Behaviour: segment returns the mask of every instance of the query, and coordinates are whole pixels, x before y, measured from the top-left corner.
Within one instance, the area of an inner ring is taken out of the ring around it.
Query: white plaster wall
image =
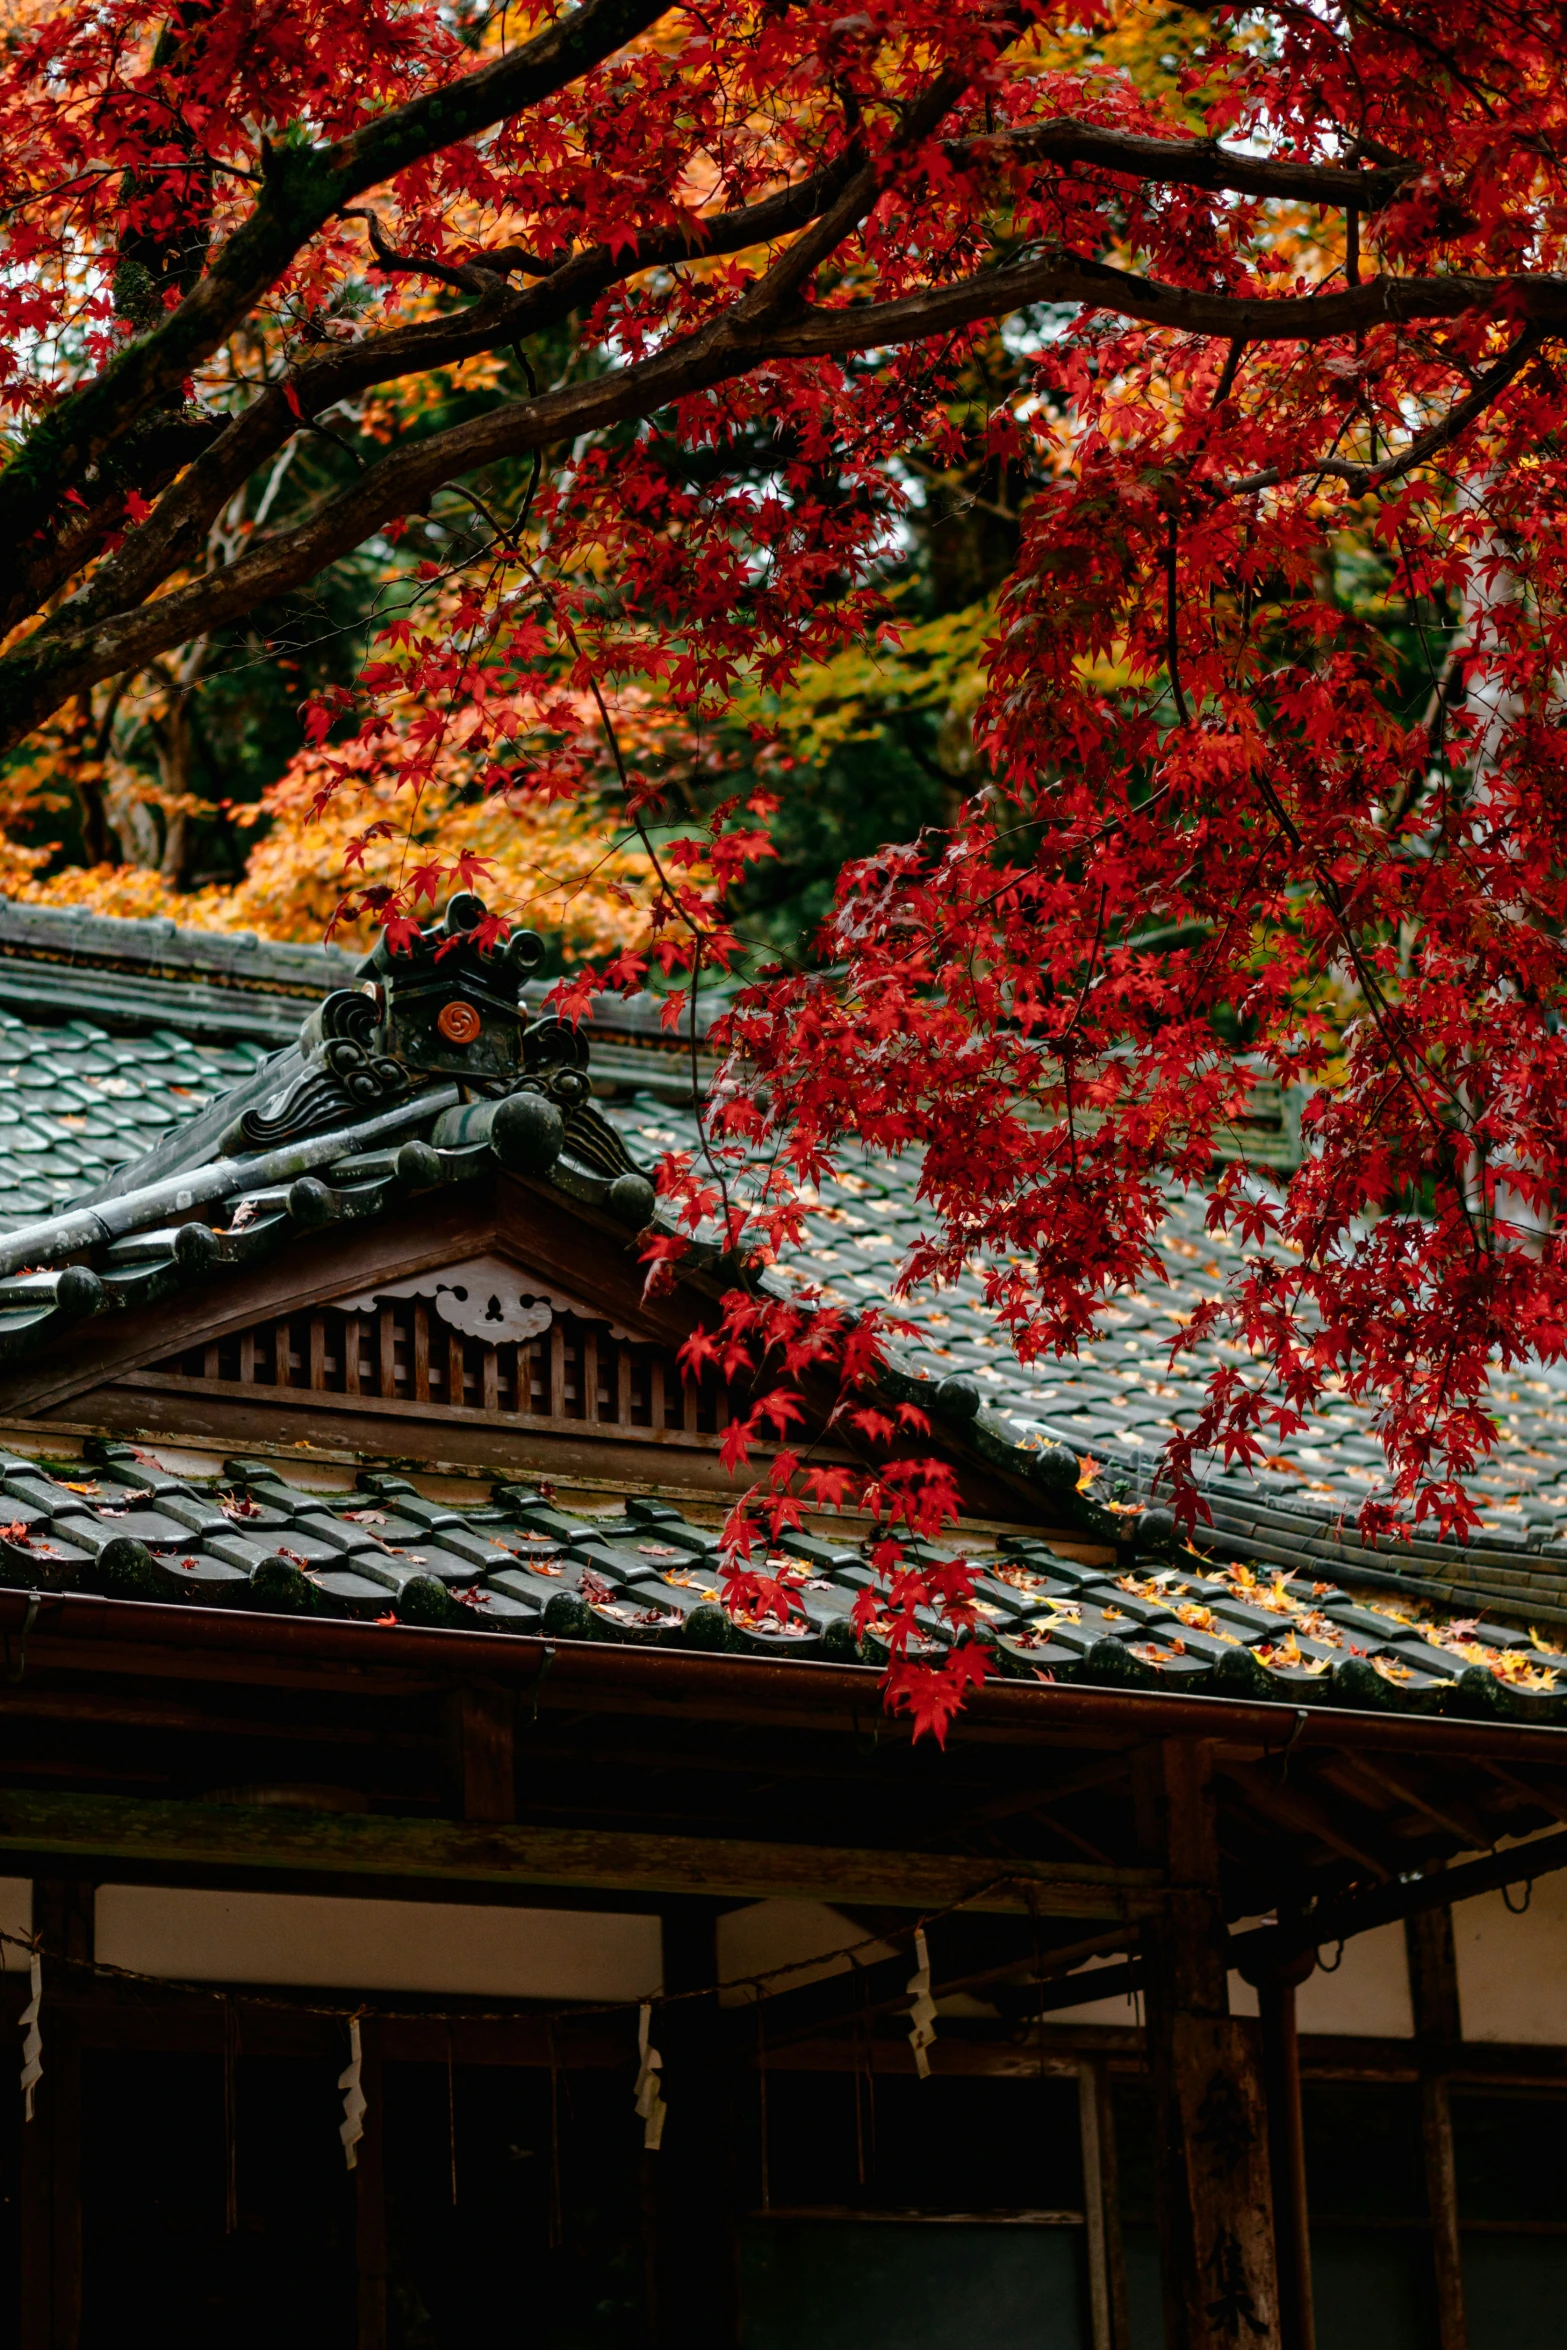
[[[1463,2029],[1466,2040],[1567,2045],[1567,1871],[1544,1875],[1535,1882],[1527,1911],[1510,1915],[1499,1891],[1455,1905],[1453,1917]],[[1523,1898],[1522,1886],[1512,1890],[1514,1904]]]
[[[1403,1925],[1395,1923],[1352,1938],[1343,1945],[1341,1960],[1332,1973],[1319,1966],[1297,1990],[1297,2031],[1321,2036],[1411,2037],[1413,2024]],[[1230,1977],[1230,2013],[1254,2017],[1258,2012],[1257,1992],[1233,1972]],[[1333,1958],[1333,1946],[1324,1946],[1324,1956]]]
[[[1297,2029],[1310,2034],[1380,2037],[1408,2037],[1413,2029],[1402,1926],[1378,1929],[1345,1944],[1341,1964],[1332,1975],[1317,1970],[1297,1994]],[[1135,1993],[1110,1999],[1085,1999],[1083,2004],[1055,2012],[1064,2022],[1127,2026],[1144,2022],[1141,1996]],[[1231,2014],[1254,2016],[1258,2013],[1256,1992],[1235,1973],[1229,1977]],[[1078,1973],[1086,1982],[1102,1966],[1121,1963],[1114,1957],[1090,1960]]]
[[[657,1916],[106,1884],[96,1892],[96,1951],[98,1960],[166,1978],[523,1998],[634,1999],[657,1993],[662,1981],[661,1927]]]
[[[863,1965],[897,1955],[889,1945],[878,1941],[866,1942],[865,1929],[831,1905],[801,1900],[768,1899],[723,1914],[717,1923],[718,1979],[731,1987],[720,1993],[721,2005],[734,2006],[754,2001],[755,1987],[736,1978],[777,1968],[796,1970],[775,1977],[765,1986],[769,1994],[791,1990],[835,1974],[849,1972],[853,1961],[837,1954],[857,1945],[856,1958]]]
[[[32,1880],[19,1878],[0,1878],[0,1931],[9,1936],[30,1937],[32,1929]],[[0,1943],[0,1971],[27,1971],[30,1955],[11,1941]]]
[[[1046,2022],[1059,2021],[1075,2024],[1109,2025],[1125,2028],[1140,2027],[1145,2020],[1141,1993],[1134,1991],[1109,1998],[1096,1999],[1088,1998],[1081,2004],[1065,2009],[1053,2009],[1047,2013]],[[1087,1960],[1069,1979],[1088,1978],[1104,1967],[1124,1963],[1124,1954],[1114,1953]]]

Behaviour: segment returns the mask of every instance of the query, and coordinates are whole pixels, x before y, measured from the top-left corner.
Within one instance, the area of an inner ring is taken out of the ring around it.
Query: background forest
[[[337,904],[346,844],[364,830],[365,804],[344,794],[318,811],[315,761],[300,720],[306,702],[349,687],[386,634],[420,624],[428,592],[417,576],[427,554],[371,545],[296,596],[87,696],[6,768],[0,887],[11,895],[295,939],[319,939]],[[786,784],[769,819],[776,854],[738,885],[745,929],[760,943],[798,946],[827,911],[843,862],[945,822],[975,782],[970,718],[979,697],[994,595],[1015,562],[1020,469],[985,454],[984,420],[1021,374],[996,336],[951,420],[951,445],[876,488],[839,479],[828,462],[814,468],[810,494],[827,502],[879,494],[885,520],[883,641],[848,648],[775,693],[744,689],[734,711],[706,738],[645,700],[617,711],[617,732],[682,775],[692,811],[749,770]],[[567,960],[633,943],[640,919],[615,890],[643,861],[617,834],[611,774],[602,797],[527,807],[495,798],[453,749],[444,785],[387,799],[388,837],[374,848],[389,869],[438,836],[448,856],[466,849],[490,862],[494,900],[559,939]],[[347,439],[311,434],[247,487],[207,555],[220,565],[245,523],[300,510],[354,470]],[[419,388],[431,431],[522,388],[515,362],[429,377]],[[444,567],[460,568],[478,529],[457,503],[441,517]],[[754,448],[751,483],[775,482],[796,453],[778,443]],[[494,470],[486,492],[503,509],[526,493],[526,467]],[[562,338],[559,375],[592,366],[592,353]]]

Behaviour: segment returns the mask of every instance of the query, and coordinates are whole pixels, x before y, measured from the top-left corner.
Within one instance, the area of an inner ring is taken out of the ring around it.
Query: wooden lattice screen
[[[675,1350],[613,1337],[607,1324],[559,1314],[548,1332],[532,1340],[499,1343],[464,1335],[446,1325],[423,1300],[384,1300],[372,1311],[354,1313],[323,1305],[171,1354],[150,1369],[217,1390],[254,1392],[280,1389],[416,1403],[552,1422],[590,1422],[605,1426],[682,1431],[690,1437],[717,1436],[729,1422],[726,1390],[710,1379],[698,1386],[682,1377]]]

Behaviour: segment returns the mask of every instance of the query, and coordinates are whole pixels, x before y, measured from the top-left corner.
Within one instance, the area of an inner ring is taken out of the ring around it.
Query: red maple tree
[[[1491,0],[1274,1],[1202,11],[1173,44],[1127,0],[672,7],[636,0],[470,12],[371,0],[28,0],[0,62],[7,456],[0,745],[183,642],[295,592],[367,542],[404,555],[412,597],[359,686],[307,714],[322,746],[371,740],[418,785],[457,728],[499,792],[571,793],[612,759],[628,827],[660,831],[652,919],[668,972],[745,978],[725,1028],[743,1063],[704,1155],[666,1177],[687,1208],[779,1245],[843,1139],[921,1152],[932,1227],[912,1279],[976,1263],[1021,1353],[1075,1346],[1114,1287],[1149,1275],[1168,1183],[1207,1185],[1213,1217],[1254,1243],[1246,1275],[1184,1337],[1226,1324],[1235,1344],[1169,1463],[1179,1491],[1198,1452],[1271,1453],[1330,1379],[1378,1400],[1391,1477],[1377,1510],[1469,1521],[1464,1479],[1490,1440],[1488,1365],[1564,1349],[1562,1175],[1567,553],[1560,339],[1567,324],[1564,12]],[[747,967],[724,886],[766,843],[767,798],[740,786],[671,846],[661,777],[620,745],[616,699],[634,686],[698,736],[747,678],[773,685],[884,622],[877,575],[912,450],[990,454],[1021,500],[1021,549],[990,647],[981,786],[949,827],[852,865],[809,965]],[[737,1291],[715,1344],[776,1365],[751,1430],[787,1441],[794,1371],[834,1352],[865,1443],[894,1439],[857,1393],[880,1339]],[[1215,1139],[1260,1075],[1310,1086],[1303,1165],[1281,1192],[1213,1171]],[[905,1431],[872,1481],[889,1526],[941,1524],[951,1489]],[[212,556],[217,520],[304,435],[344,453],[303,509],[256,500]],[[894,1653],[927,1602],[964,1626],[964,1572],[933,1566],[893,1594]],[[980,416],[954,405],[971,349],[1000,327],[1015,387]],[[437,860],[379,902],[393,927],[447,880]],[[769,1157],[769,1196],[738,1205],[725,1149]],[[921,1715],[935,1724],[979,1661],[960,1643]],[[471,388],[435,415],[414,391],[438,372]],[[1140,25],[1159,70],[1115,62]],[[392,686],[421,722],[390,727]]]

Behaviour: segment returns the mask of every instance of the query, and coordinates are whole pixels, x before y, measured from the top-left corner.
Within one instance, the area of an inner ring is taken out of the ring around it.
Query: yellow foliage
[[[1030,57],[1045,71],[1091,76],[1096,68],[1104,77],[1123,76],[1140,91],[1163,102],[1194,136],[1205,134],[1201,83],[1183,90],[1182,82],[1216,46],[1212,14],[1207,8],[1174,6],[1171,0],[1117,0],[1104,16],[1085,24],[1069,22],[1040,29],[1031,42]],[[1227,26],[1222,46],[1230,50],[1260,46],[1265,28],[1243,24]]]
[[[945,714],[938,750],[943,766],[958,780],[972,763],[971,721],[984,687],[982,649],[995,621],[992,606],[982,604],[922,622],[897,625],[895,641],[849,646],[831,660],[805,669],[783,696],[742,696],[734,714],[741,723],[759,717],[776,735],[787,757],[816,766],[849,745],[874,739],[883,720],[895,711],[930,710]]]

